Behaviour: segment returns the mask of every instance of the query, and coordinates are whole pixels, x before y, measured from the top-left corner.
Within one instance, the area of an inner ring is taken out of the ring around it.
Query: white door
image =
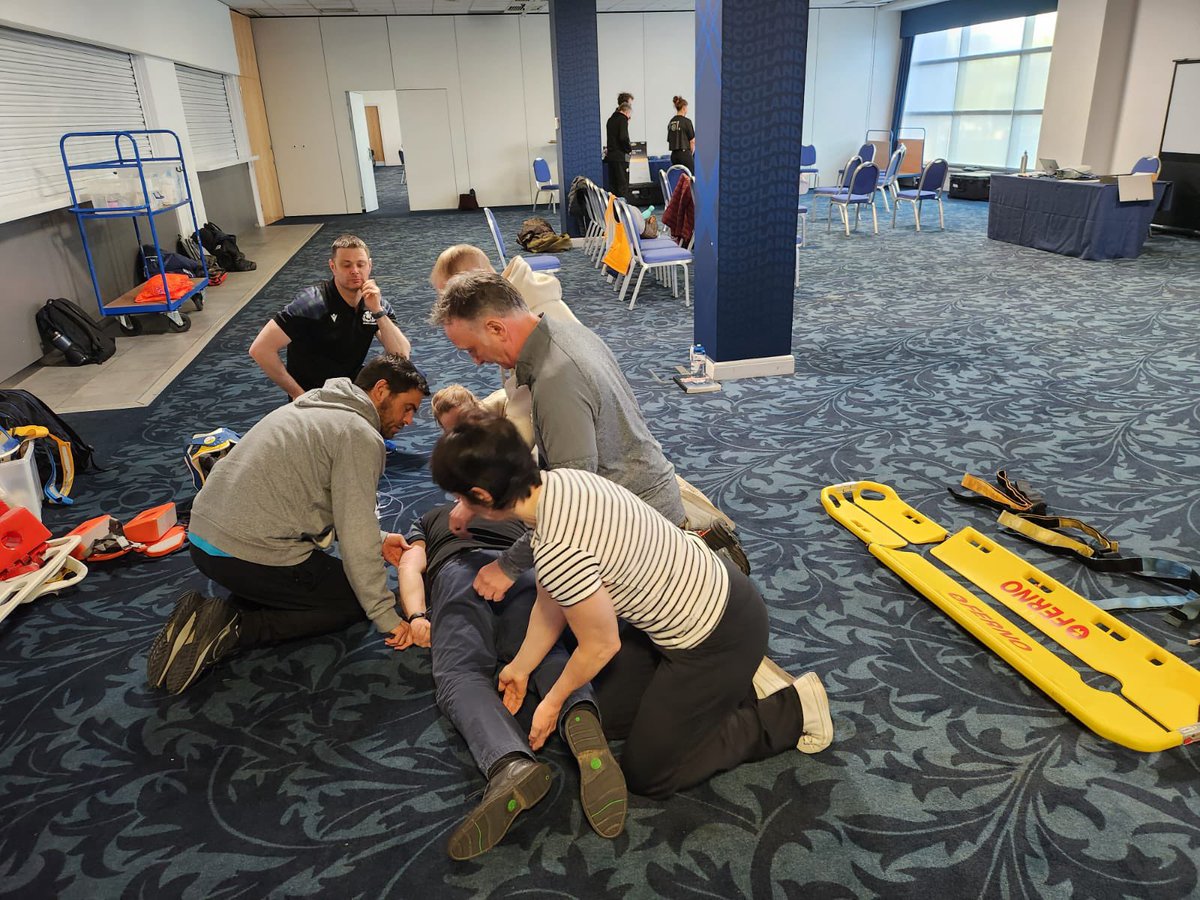
[[[378,210],[378,205],[373,162],[371,156],[370,142],[365,111],[365,102],[360,92],[348,92],[348,98],[357,165],[361,189],[363,212]]]
[[[404,138],[405,171],[411,210],[454,209],[459,204],[451,136],[448,98],[446,89],[396,90],[401,128]]]

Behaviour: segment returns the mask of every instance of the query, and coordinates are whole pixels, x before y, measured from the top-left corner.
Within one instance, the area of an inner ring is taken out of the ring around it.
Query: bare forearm
[[[619,643],[616,647],[602,646],[587,646],[580,644],[571,655],[561,674],[545,698],[559,706],[564,705],[567,699],[572,693],[590,682],[608,663],[619,649]]]
[[[277,352],[251,347],[250,352],[251,356],[269,378],[279,387],[287,393],[290,398],[294,399],[304,393],[303,389],[287,371],[282,359]]]
[[[400,355],[408,358],[411,354],[411,343],[401,330],[391,318],[383,317],[377,320],[377,333],[380,341],[387,352]]]
[[[421,572],[403,564],[397,570],[401,609],[406,618],[427,610],[423,576]]]
[[[565,617],[555,601],[539,585],[537,599],[531,612],[525,639],[512,663],[522,672],[530,673],[541,663],[560,636],[566,623]]]

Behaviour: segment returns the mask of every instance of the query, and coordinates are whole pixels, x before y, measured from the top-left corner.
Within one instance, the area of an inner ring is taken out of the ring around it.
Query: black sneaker
[[[147,682],[152,687],[161,687],[167,669],[178,650],[190,639],[195,623],[195,613],[206,600],[205,596],[195,591],[186,591],[178,600],[164,627],[158,633],[147,654]]]
[[[723,521],[718,519],[710,528],[699,533],[707,546],[717,552],[724,550],[739,569],[748,576],[751,570],[748,559],[735,532]]]
[[[451,835],[447,845],[448,856],[456,860],[467,860],[480,855],[495,846],[503,837],[517,816],[538,803],[548,792],[551,781],[551,770],[546,764],[522,756],[507,763],[489,779],[482,801],[467,816]]]
[[[568,714],[564,729],[567,742],[578,763],[580,771],[580,794],[582,807],[589,824],[602,838],[616,838],[623,830],[627,809],[627,790],[623,773],[612,755],[598,717],[590,707],[578,703]]]
[[[193,623],[188,633],[178,635],[175,640],[176,647],[165,669],[162,686],[171,693],[178,693],[190,686],[209,665],[226,655],[236,646],[240,630],[240,615],[230,601],[219,598],[207,598],[199,607],[195,614]]]

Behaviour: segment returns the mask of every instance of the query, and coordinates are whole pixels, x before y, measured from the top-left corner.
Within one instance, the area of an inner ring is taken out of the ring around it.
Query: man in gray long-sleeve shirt
[[[636,400],[612,353],[599,337],[579,323],[552,320],[532,314],[515,288],[495,273],[469,273],[454,277],[445,287],[431,313],[431,323],[442,327],[453,344],[471,355],[476,364],[493,363],[516,369],[517,381],[531,390],[533,423],[541,462],[548,468],[573,468],[594,472],[629,489],[672,522],[682,525],[686,518],[674,470],[648,428]],[[500,599],[519,574],[533,564],[528,537],[481,570],[474,587],[485,599]]]
[[[235,649],[330,632],[368,617],[392,646],[402,649],[411,641],[408,623],[395,611],[395,595],[388,589],[384,559],[397,560],[406,543],[400,534],[381,535],[375,511],[378,482],[386,462],[384,440],[409,423],[429,390],[424,376],[403,356],[387,354],[371,359],[355,379],[335,378],[264,417],[210,473],[193,505],[190,528],[191,558],[200,572],[232,592],[229,599],[205,597],[192,590],[183,595],[148,653],[148,682],[177,694],[191,684],[208,665]],[[323,551],[337,539],[341,559]]]

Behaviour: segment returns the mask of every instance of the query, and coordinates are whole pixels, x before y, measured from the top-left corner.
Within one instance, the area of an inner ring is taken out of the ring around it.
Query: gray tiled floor
[[[258,269],[244,273],[230,273],[224,283],[205,292],[204,310],[196,312],[188,302],[184,307],[191,319],[191,328],[186,332],[117,337],[117,354],[100,366],[70,367],[63,360],[51,365],[33,364],[5,381],[0,387],[28,389],[59,413],[117,409],[150,404],[239,310],[269,281],[321,226],[314,224],[291,224],[258,229],[239,235],[239,244],[248,257],[256,261]]]

